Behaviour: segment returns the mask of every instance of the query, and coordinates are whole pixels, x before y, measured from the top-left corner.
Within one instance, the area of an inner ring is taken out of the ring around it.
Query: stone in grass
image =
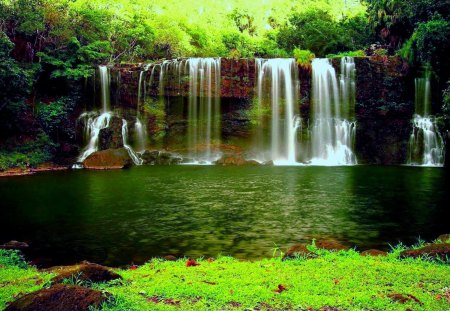
[[[443,234],[441,235],[436,239],[439,240],[443,243],[445,243],[450,240],[450,234]]]
[[[368,249],[370,250],[366,250],[362,252],[361,251],[361,256],[382,256],[384,257],[388,255],[388,253],[387,252],[375,249]]]
[[[403,258],[410,258],[427,257],[435,259],[443,259],[450,258],[450,244],[446,243],[440,243],[438,244],[430,244],[425,246],[418,249],[408,250],[403,251],[400,255]]]
[[[108,297],[104,295],[101,291],[85,288],[80,286],[58,284],[46,289],[42,289],[38,291],[25,295],[11,303],[6,307],[5,311],[88,311],[94,308],[99,308],[101,304],[107,301]]]
[[[0,249],[24,249],[29,247],[29,245],[27,243],[13,240],[1,245],[0,244]]]
[[[75,279],[78,281],[99,283],[97,282],[108,282],[113,280],[122,279],[122,277],[107,267],[85,261],[77,265],[69,266],[57,266],[42,270],[45,272],[55,273],[56,275],[52,280],[53,283],[61,283],[65,279]]]
[[[329,239],[327,240],[321,240],[315,241],[316,248],[321,249],[323,249],[333,251],[347,250],[350,248],[346,246],[335,240]],[[315,257],[315,253],[312,252],[308,250],[307,246],[304,244],[296,244],[291,247],[290,247],[286,253],[284,258],[292,258],[296,255],[311,257]]]

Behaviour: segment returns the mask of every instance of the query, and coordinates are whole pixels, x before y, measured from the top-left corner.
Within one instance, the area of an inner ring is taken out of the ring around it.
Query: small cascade
[[[127,151],[130,157],[135,165],[142,165],[143,161],[128,143],[127,141],[128,139],[128,124],[126,120],[124,119],[122,119],[122,133],[123,145],[124,147]]]
[[[436,125],[434,117],[430,115],[431,105],[431,85],[429,75],[423,78],[415,78],[415,114],[412,121],[413,130],[410,137],[408,165],[431,166],[440,167],[444,165],[445,156],[444,153],[444,143],[442,135],[440,134]]]
[[[264,121],[261,117],[257,144],[259,160],[272,160],[275,165],[298,165],[297,158],[298,147],[297,146],[297,132],[301,125],[301,120],[298,114],[297,101],[298,88],[299,86],[297,65],[294,59],[256,59],[257,81],[257,100],[258,108],[261,112],[265,107],[271,107],[270,138],[270,155],[266,155],[261,132],[264,125]]]
[[[87,112],[89,113],[84,113],[78,118],[83,121],[85,125],[85,137],[88,141],[88,145],[87,145],[82,153],[79,157],[77,161],[81,163],[90,155],[98,150],[99,135],[101,130],[109,127],[110,121],[112,114],[109,112],[104,112],[99,115],[94,112]]]
[[[83,150],[81,154],[77,159],[77,163],[73,165],[73,168],[82,168],[82,162],[93,153],[99,150],[99,138],[101,130],[109,127],[113,114],[111,111],[110,94],[111,90],[110,88],[111,80],[109,68],[106,66],[99,66],[99,75],[101,99],[101,103],[102,107],[100,112],[92,111],[94,112],[85,112],[80,115],[79,120],[83,122],[84,127],[85,139],[89,142]],[[125,119],[124,124],[122,127],[123,145],[127,150],[134,163],[138,165],[143,163],[142,162],[132,148],[127,144],[128,130]]]
[[[313,126],[311,135],[312,141],[312,157],[311,164],[331,166],[336,165],[353,165],[358,163],[352,150],[355,138],[356,124],[353,120],[355,101],[355,66],[353,58],[345,57],[341,59],[341,75],[338,83],[335,70],[329,59],[314,59],[312,63],[313,72],[312,77]]]
[[[221,58],[190,58],[186,61],[189,67],[189,92],[188,125],[188,141],[189,157],[198,162],[210,163],[218,158],[220,155],[213,151],[212,144],[219,144],[220,136],[220,82]]]

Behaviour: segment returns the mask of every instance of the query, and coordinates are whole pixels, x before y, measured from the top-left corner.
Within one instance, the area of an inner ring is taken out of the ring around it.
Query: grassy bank
[[[444,262],[433,262],[423,259],[398,259],[398,252],[393,251],[386,257],[364,257],[354,250],[337,252],[319,251],[316,259],[308,259],[300,257],[284,261],[280,258],[267,259],[253,262],[241,261],[228,257],[221,257],[216,260],[205,260],[189,261],[185,259],[174,261],[153,260],[142,266],[114,270],[124,279],[98,284],[81,282],[76,276],[65,280],[65,283],[86,286],[110,293],[112,297],[109,302],[103,305],[103,310],[281,310],[314,310],[326,307],[335,307],[339,310],[450,310],[450,266]],[[40,272],[35,268],[29,266],[14,252],[0,250],[0,309],[20,295],[51,285],[52,274]]]

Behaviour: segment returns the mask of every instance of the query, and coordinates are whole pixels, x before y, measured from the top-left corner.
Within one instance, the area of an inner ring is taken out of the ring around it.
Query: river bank
[[[89,310],[93,308],[105,310],[325,310],[329,311],[350,310],[448,310],[450,306],[450,268],[448,264],[449,240],[443,241],[437,240],[430,244],[416,245],[408,249],[400,244],[388,253],[360,253],[352,249],[340,251],[320,248],[321,243],[293,247],[288,255],[275,248],[273,258],[254,261],[238,260],[232,257],[204,258],[195,259],[167,257],[153,259],[140,266],[132,265],[121,268],[109,268],[86,262],[73,266],[61,266],[40,270],[27,264],[17,251],[0,249],[0,307],[9,310]],[[439,250],[433,253],[430,249]]]

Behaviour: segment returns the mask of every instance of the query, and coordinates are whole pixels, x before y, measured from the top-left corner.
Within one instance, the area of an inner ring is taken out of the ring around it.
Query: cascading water
[[[142,87],[145,82],[145,76],[148,68],[147,67],[139,73],[138,90],[137,103],[136,112],[136,119],[134,127],[137,148],[141,151],[145,150],[147,143],[147,133],[145,125],[142,123],[141,118],[142,91]],[[145,84],[144,86],[144,102],[145,100]]]
[[[413,125],[412,133],[410,138],[408,163],[409,165],[432,166],[440,167],[444,165],[445,156],[444,155],[444,144],[443,139],[437,128],[434,118],[430,115],[431,105],[431,85],[429,75],[423,78],[415,78],[415,114],[412,121]]]
[[[312,63],[313,77],[312,77],[313,125],[311,136],[312,140],[312,157],[311,164],[331,166],[336,165],[353,165],[358,163],[352,149],[354,143],[356,124],[352,119],[355,102],[355,67],[353,58],[346,57],[341,59],[341,70],[340,83],[338,84],[335,71],[329,59],[314,59]]]
[[[259,111],[270,105],[271,109],[270,139],[270,156],[265,155],[264,145],[262,142],[262,135],[263,119],[260,120],[260,131],[258,139],[258,147],[259,160],[272,160],[275,165],[298,165],[297,158],[297,132],[301,124],[301,120],[298,115],[296,106],[299,82],[298,79],[298,71],[295,59],[256,59],[257,81],[257,102]],[[265,91],[270,88],[269,92]]]
[[[108,128],[112,114],[110,111],[110,76],[108,66],[98,66],[100,84],[102,109],[100,114],[93,112],[82,113],[79,119],[84,121],[86,138],[88,139],[88,143],[77,160],[77,162],[81,163],[90,155],[98,150],[98,144],[100,131],[105,128]],[[75,165],[76,169],[79,166]]]
[[[198,162],[209,163],[217,159],[220,155],[213,151],[212,144],[219,144],[220,134],[220,82],[221,58],[190,58],[186,61],[189,66],[189,92],[188,125],[188,141],[189,157]]]
[[[85,138],[89,142],[77,160],[78,164],[74,164],[73,168],[83,168],[79,163],[81,163],[88,157],[99,149],[99,137],[101,130],[109,127],[112,116],[110,100],[110,80],[111,82],[109,68],[105,66],[99,66],[99,74],[102,108],[101,113],[95,112],[86,112],[80,115],[79,120],[82,120],[85,127]],[[127,144],[128,130],[126,121],[123,120],[122,132],[124,148],[127,150],[134,163],[138,165],[143,163],[142,162],[132,148]]]
[[[122,133],[123,145],[124,147],[127,151],[130,157],[135,165],[140,165],[144,162],[143,161],[128,143],[127,141],[128,139],[128,124],[126,120],[124,119],[122,119]]]

